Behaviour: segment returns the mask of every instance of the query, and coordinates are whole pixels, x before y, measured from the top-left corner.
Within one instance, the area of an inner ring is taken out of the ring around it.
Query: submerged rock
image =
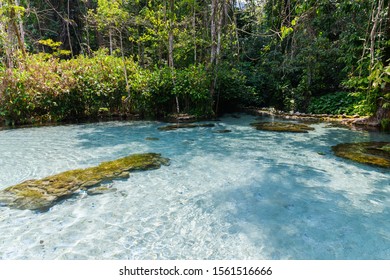
[[[290,122],[257,122],[250,125],[254,126],[257,130],[262,130],[280,132],[285,132],[304,133],[308,133],[308,131],[313,130],[315,129],[305,124],[292,123]]]
[[[104,182],[108,182],[115,179],[128,178],[129,172],[154,169],[158,169],[163,165],[169,165],[169,159],[161,157],[161,154],[151,153],[137,154],[132,155],[112,161],[104,162],[97,166],[84,169],[80,169],[72,170],[61,173],[38,180],[28,180],[0,191],[0,204],[13,208],[21,209],[40,210],[45,210],[52,206],[57,202],[70,196],[80,189],[88,189],[99,185]]]
[[[339,144],[332,147],[332,149],[336,156],[348,159],[361,163],[382,167],[386,168],[390,168],[390,142],[363,142],[361,143],[349,143]]]
[[[87,194],[90,195],[98,195],[112,192],[116,192],[117,190],[116,188],[112,188],[112,185],[107,185],[105,186],[100,186],[92,188],[87,190]]]
[[[159,138],[155,137],[146,137],[145,140],[150,141],[156,141],[161,140]]]
[[[213,124],[207,123],[209,124],[201,124],[183,123],[177,123],[179,124],[170,125],[157,128],[162,131],[170,131],[182,128],[190,128],[207,127],[212,127],[216,126]]]
[[[185,114],[173,114],[169,116],[168,117],[166,121],[176,123],[184,123],[195,122],[197,118],[196,117],[195,115]]]
[[[233,132],[231,130],[227,129],[222,129],[220,130],[216,130],[212,132],[214,133],[218,133],[223,134],[224,133],[228,133]]]

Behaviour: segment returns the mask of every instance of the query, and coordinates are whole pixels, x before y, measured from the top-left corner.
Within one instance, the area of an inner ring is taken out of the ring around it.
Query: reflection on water
[[[33,178],[40,178],[67,170],[92,166],[134,153],[156,152],[171,159],[171,165],[154,171],[135,173],[127,180],[114,182],[115,191],[99,195],[89,195],[83,192],[54,206],[48,212],[38,213],[0,207],[0,258],[5,259],[390,259],[390,174],[388,170],[358,164],[333,156],[330,146],[345,142],[374,141],[390,141],[390,135],[385,134],[351,131],[340,128],[326,128],[326,124],[312,124],[315,130],[305,134],[278,133],[259,131],[248,125],[257,118],[244,115],[239,119],[226,117],[212,127],[201,127],[161,132],[157,128],[165,124],[154,122],[117,122],[8,130],[0,131],[0,189]],[[230,133],[213,133],[218,130],[230,130]]]

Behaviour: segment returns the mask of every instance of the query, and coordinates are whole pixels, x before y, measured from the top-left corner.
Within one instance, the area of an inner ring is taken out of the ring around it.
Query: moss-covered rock
[[[250,124],[253,126],[258,130],[272,131],[277,132],[285,132],[304,133],[308,133],[308,131],[313,130],[315,129],[305,124],[292,123],[290,122],[257,122]]]
[[[202,124],[184,123],[178,123],[176,124],[165,126],[157,128],[162,131],[170,131],[179,129],[184,128],[190,128],[207,127],[213,127],[216,125],[208,123],[206,124]]]
[[[381,149],[390,153],[390,144],[385,144],[387,145],[384,145]]]
[[[348,159],[361,163],[382,167],[386,168],[390,168],[390,149],[389,151],[390,143],[388,142],[363,142],[361,143],[346,143],[337,145],[332,147],[332,149],[336,156]]]
[[[46,210],[60,200],[69,197],[78,190],[91,188],[97,186],[103,182],[108,182],[115,179],[128,178],[130,172],[144,170],[157,169],[164,165],[169,165],[169,159],[161,157],[161,154],[150,153],[145,154],[136,154],[132,155],[112,161],[104,162],[97,166],[84,169],[80,169],[72,170],[61,173],[38,180],[29,180],[16,185],[12,186],[0,191],[0,204],[8,206],[12,208],[36,210]]]

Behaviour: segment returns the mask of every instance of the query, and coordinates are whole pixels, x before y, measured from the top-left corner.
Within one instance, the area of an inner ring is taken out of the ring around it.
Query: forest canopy
[[[390,1],[380,0],[125,0],[2,0],[0,6],[0,118],[10,124],[89,119],[101,116],[136,114],[146,117],[164,117],[170,114],[187,113],[205,117],[236,110],[241,106],[272,107],[286,111],[333,114],[372,115],[381,119],[384,124],[389,123],[390,94],[388,85],[390,72]]]

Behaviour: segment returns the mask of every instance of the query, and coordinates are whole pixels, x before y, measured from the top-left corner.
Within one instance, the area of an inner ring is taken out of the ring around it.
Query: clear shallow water
[[[295,134],[258,131],[248,125],[256,118],[244,115],[239,119],[225,117],[213,128],[184,129],[167,132],[158,131],[157,127],[165,124],[154,122],[122,122],[19,129],[0,131],[0,188],[4,188],[32,178],[40,178],[67,170],[92,166],[134,153],[157,152],[171,159],[171,165],[157,170],[135,173],[127,180],[113,182],[116,192],[92,196],[81,193],[52,207],[49,212],[39,213],[0,207],[0,259],[390,259],[390,171],[354,163],[335,157],[331,151],[331,146],[343,142],[374,141],[390,141],[390,135],[355,131],[338,128],[327,128],[325,124],[314,124],[315,130],[305,134]],[[231,129],[231,133],[223,134],[211,133],[219,129]],[[145,141],[145,137],[159,137],[160,141]]]

